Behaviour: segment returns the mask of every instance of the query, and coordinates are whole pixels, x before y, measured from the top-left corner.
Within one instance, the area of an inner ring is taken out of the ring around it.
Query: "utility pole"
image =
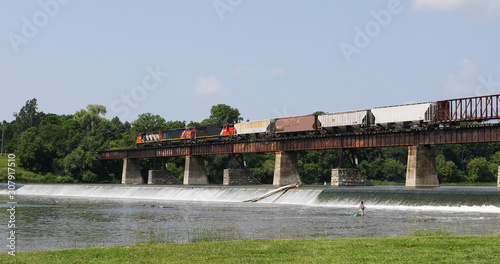
[[[4,130],[5,122],[6,121],[2,122],[2,137],[1,152],[1,156],[3,156],[4,144]]]

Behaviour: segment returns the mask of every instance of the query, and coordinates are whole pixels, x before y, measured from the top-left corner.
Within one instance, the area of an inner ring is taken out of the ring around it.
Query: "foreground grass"
[[[185,244],[143,244],[132,246],[127,246],[104,248],[92,248],[68,250],[17,252],[15,258],[5,253],[0,254],[0,263],[149,263],[299,263],[500,263],[500,236],[463,236],[433,235],[431,236],[417,236],[386,238],[358,238],[336,239],[298,240],[264,240],[213,242],[205,242]]]

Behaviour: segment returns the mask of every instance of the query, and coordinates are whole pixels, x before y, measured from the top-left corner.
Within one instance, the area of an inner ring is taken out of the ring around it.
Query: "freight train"
[[[148,147],[191,142],[195,143],[211,141],[234,140],[257,138],[270,138],[289,137],[307,135],[313,135],[359,131],[388,130],[394,129],[423,128],[453,125],[457,125],[461,122],[468,121],[480,122],[485,120],[500,119],[499,109],[500,105],[500,95],[492,95],[488,96],[473,97],[432,102],[409,104],[385,107],[381,107],[364,110],[280,118],[239,123],[230,123],[222,125],[210,125],[139,133],[136,144],[139,147]]]

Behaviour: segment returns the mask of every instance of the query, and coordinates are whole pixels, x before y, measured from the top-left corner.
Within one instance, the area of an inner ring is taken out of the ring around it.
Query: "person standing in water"
[[[358,216],[364,216],[364,212],[365,208],[364,203],[362,200],[361,203],[359,207],[358,214]]]

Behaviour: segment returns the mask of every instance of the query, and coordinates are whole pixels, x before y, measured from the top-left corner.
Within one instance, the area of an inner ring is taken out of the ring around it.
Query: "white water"
[[[60,197],[80,197],[146,200],[185,201],[222,202],[242,202],[262,195],[276,187],[270,186],[247,186],[243,187],[213,186],[163,186],[129,185],[90,185],[58,184],[28,184],[16,190],[17,195]],[[291,189],[284,193],[278,193],[261,200],[257,203],[294,204],[300,205],[319,206],[350,207],[357,206],[358,198],[349,197],[338,199],[317,200],[319,196],[324,190],[331,189],[324,187],[305,187]],[[408,205],[399,205],[398,201],[389,199],[378,203],[367,200],[368,208],[374,209],[415,210],[434,211],[469,212],[500,213],[500,207],[493,205],[470,206]],[[363,196],[363,188],[358,188],[359,192],[358,196]],[[2,189],[0,194],[6,194],[8,190]],[[347,188],[343,190],[354,190]]]
[[[47,196],[56,197],[87,197],[102,198],[125,199],[162,200],[187,201],[203,201],[226,202],[240,202],[254,198],[263,194],[274,188],[273,186],[265,187],[236,187],[204,186],[151,186],[129,185],[70,185],[60,184],[56,185],[46,184],[29,184],[22,187],[17,190],[17,195]],[[297,189],[286,193],[280,196],[281,193],[262,200],[265,203],[274,202],[296,204],[315,204],[317,196],[323,189]],[[7,190],[1,190],[0,194],[6,194]]]

